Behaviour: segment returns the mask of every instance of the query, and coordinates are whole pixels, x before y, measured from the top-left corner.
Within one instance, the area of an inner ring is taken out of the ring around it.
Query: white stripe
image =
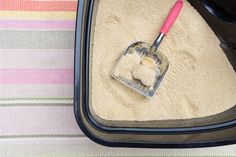
[[[1,127],[0,132],[0,136],[9,136],[32,135],[81,135],[82,133],[79,128],[77,124],[74,116],[73,107],[71,106],[36,106],[32,107],[26,106],[18,106],[14,107],[0,107],[0,125]]]
[[[139,149],[133,148],[112,148],[101,146],[97,144],[86,138],[42,138],[38,139],[32,138],[33,139],[26,138],[28,139],[8,139],[0,140],[0,148],[2,148],[2,156],[0,151],[0,156],[9,157],[19,157],[32,156],[36,157],[43,156],[47,157],[66,156],[74,157],[91,156],[107,156],[111,157],[118,156],[147,156],[163,157],[167,156],[171,157],[175,157],[180,156],[178,157],[205,156],[228,156],[235,157],[236,151],[236,145],[225,146],[221,147],[206,148],[188,149],[145,149],[137,148]]]
[[[24,106],[26,105],[27,107],[27,104],[31,104],[33,106],[39,104],[56,104],[54,103],[59,104],[72,105],[73,103],[73,98],[69,99],[54,100],[44,99],[32,100],[32,99],[30,100],[26,98],[27,99],[20,99],[22,100],[17,99],[13,100],[0,100],[0,107],[3,106],[15,106],[13,105],[17,106],[21,105]]]
[[[58,68],[56,69],[63,68],[73,68],[74,62],[74,50],[72,49],[60,50],[61,49],[46,50],[42,49],[38,50],[34,50],[26,49],[28,50],[12,49],[0,49],[0,68],[48,68]]]
[[[46,29],[41,29],[27,28],[27,31],[43,31],[41,32],[46,31],[74,31],[74,29],[68,29],[70,28],[66,29],[67,28],[63,29],[57,28],[52,29],[48,29],[44,28]],[[0,30],[8,30],[9,32],[9,30],[13,31],[17,30],[18,31],[24,30],[26,29],[18,28],[3,28],[5,29],[0,28]]]

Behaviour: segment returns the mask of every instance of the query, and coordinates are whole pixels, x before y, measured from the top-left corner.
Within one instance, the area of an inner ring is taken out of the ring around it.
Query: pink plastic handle
[[[169,13],[168,16],[165,21],[164,24],[163,24],[161,29],[160,32],[166,35],[169,31],[175,21],[179,14],[182,8],[183,4],[183,0],[177,0],[177,1]]]

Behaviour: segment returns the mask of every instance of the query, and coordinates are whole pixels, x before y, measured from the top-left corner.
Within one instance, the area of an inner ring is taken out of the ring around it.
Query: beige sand
[[[109,120],[136,120],[140,121],[168,119],[183,119],[208,116],[222,112],[233,107],[236,103],[236,74],[219,45],[219,40],[199,14],[196,12],[186,0],[182,11],[174,26],[161,45],[161,49],[168,58],[170,63],[170,68],[165,78],[156,95],[151,99],[145,98],[134,91],[130,89],[111,77],[111,72],[122,52],[129,45],[137,41],[145,41],[151,44],[158,34],[159,29],[175,0],[101,0],[97,16],[94,40],[93,54],[91,59],[92,65],[91,103],[94,113],[101,118]]]

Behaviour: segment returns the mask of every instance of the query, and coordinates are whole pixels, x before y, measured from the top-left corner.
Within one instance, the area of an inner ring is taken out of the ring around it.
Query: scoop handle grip
[[[175,4],[172,8],[168,15],[168,16],[165,21],[161,28],[160,33],[162,33],[166,35],[169,31],[175,21],[179,14],[183,6],[183,0],[177,0]]]

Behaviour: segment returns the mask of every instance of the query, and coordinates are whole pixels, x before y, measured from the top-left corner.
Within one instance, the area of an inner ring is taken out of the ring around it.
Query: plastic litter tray
[[[80,0],[79,4],[77,17],[76,36],[75,61],[75,80],[74,103],[74,110],[77,121],[84,134],[94,141],[105,146],[124,147],[168,148],[184,148],[217,146],[231,144],[236,144],[236,107],[232,108],[229,110],[219,114],[203,118],[199,118],[184,120],[163,120],[142,122],[126,121],[109,121],[100,119],[97,117],[93,116],[89,102],[90,97],[89,93],[90,89],[89,70],[89,59],[91,47],[91,41],[93,37],[94,26],[96,11],[99,6],[99,0]]]

